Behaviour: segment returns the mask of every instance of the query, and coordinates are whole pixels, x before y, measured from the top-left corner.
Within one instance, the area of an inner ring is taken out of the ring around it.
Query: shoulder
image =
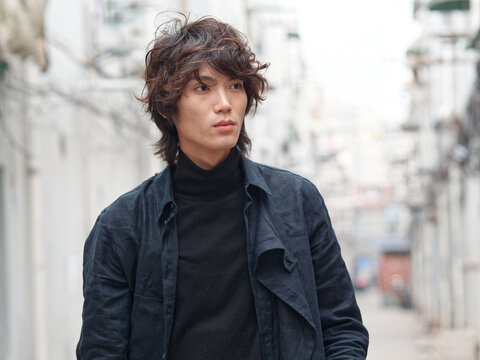
[[[315,196],[320,195],[316,186],[308,179],[300,175],[287,170],[259,163],[253,162],[251,163],[258,169],[266,183],[270,188],[273,194],[280,190],[287,190],[296,194],[301,193],[310,196]]]
[[[287,170],[277,168],[268,165],[250,162],[250,165],[256,168],[257,172],[264,182],[272,195],[267,197],[272,204],[272,208],[288,210],[300,213],[310,217],[315,216],[319,218],[328,218],[328,211],[324,199],[315,185],[308,179],[302,176]]]
[[[143,218],[156,214],[156,206],[158,198],[163,196],[165,192],[168,192],[170,184],[164,177],[169,177],[168,167],[162,171],[147,179],[137,186],[119,197],[104,209],[101,216],[101,222],[105,225],[115,228],[130,227],[134,226]]]
[[[290,171],[262,164],[252,163],[251,165],[255,167],[258,175],[266,185],[271,195],[263,198],[263,204],[273,219],[277,219],[276,222],[278,228],[285,228],[286,234],[295,234],[302,232],[297,227],[298,224],[306,224],[308,234],[311,234],[316,224],[329,224],[330,222],[327,208],[322,196],[312,181],[300,175]]]

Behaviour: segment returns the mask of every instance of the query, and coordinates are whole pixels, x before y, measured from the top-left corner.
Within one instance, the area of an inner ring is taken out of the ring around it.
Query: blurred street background
[[[81,325],[83,243],[101,209],[166,165],[153,156],[153,144],[159,135],[134,96],[141,94],[145,52],[157,26],[180,11],[189,13],[192,19],[212,14],[244,31],[258,58],[271,64],[266,74],[270,84],[266,102],[245,123],[253,144],[251,159],[297,172],[315,183],[324,197],[357,293],[366,325],[371,334],[369,360],[480,360],[480,5],[480,0],[338,0],[334,1],[238,0],[0,0],[0,360],[72,360]]]

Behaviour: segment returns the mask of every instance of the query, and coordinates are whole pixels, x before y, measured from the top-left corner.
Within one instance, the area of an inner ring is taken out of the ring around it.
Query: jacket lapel
[[[305,292],[296,265],[296,258],[286,248],[278,236],[263,206],[259,206],[259,211],[255,218],[256,225],[252,235],[252,246],[254,262],[254,274],[257,280],[277,297],[285,303],[297,313],[316,331],[312,314],[308,305]],[[249,223],[253,225],[251,221]]]

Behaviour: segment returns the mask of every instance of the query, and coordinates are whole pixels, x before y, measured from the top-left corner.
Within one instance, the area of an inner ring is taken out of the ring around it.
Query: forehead
[[[203,64],[199,66],[196,70],[192,72],[187,81],[187,83],[191,81],[211,81],[232,80],[237,78],[232,74],[226,74],[216,69],[207,63],[203,63]]]
[[[221,77],[225,77],[225,75],[221,73],[207,64],[202,64],[198,69],[198,75],[201,77],[216,77],[214,78]]]

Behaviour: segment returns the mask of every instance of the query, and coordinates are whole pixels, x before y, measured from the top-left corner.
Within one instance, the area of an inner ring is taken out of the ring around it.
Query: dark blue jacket
[[[247,255],[262,347],[262,360],[353,359],[365,359],[368,345],[368,334],[363,325],[350,280],[323,199],[313,184],[301,177],[292,173],[243,160],[247,201],[244,212],[247,235]],[[176,226],[176,205],[174,200],[170,166],[118,199],[101,213],[85,244],[84,259],[84,300],[82,332],[77,348],[77,359],[141,360],[168,359],[168,346],[171,335],[175,302],[178,250]]]

